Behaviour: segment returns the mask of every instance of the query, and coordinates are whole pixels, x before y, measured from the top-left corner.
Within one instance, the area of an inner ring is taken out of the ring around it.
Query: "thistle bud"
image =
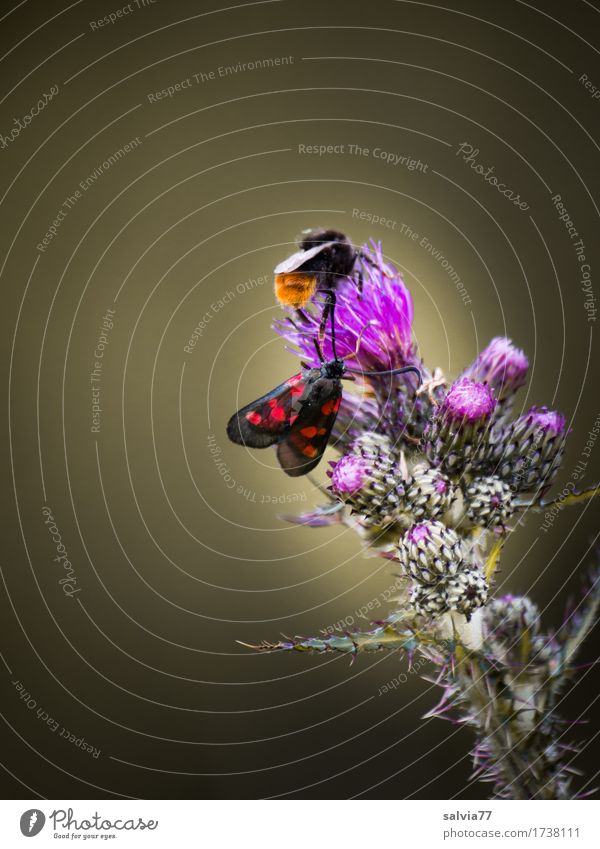
[[[405,486],[395,469],[395,456],[388,438],[380,434],[370,432],[362,435],[352,446],[351,452],[343,456],[334,466],[330,474],[332,492],[350,506],[353,512],[360,514],[363,525],[383,525],[389,523],[402,507],[405,494]]]
[[[463,377],[456,381],[449,390],[424,434],[425,452],[427,456],[434,465],[441,465],[449,474],[469,469],[484,437],[492,415],[496,406],[496,402],[489,387],[485,384]]]
[[[343,500],[352,496],[359,492],[368,481],[370,474],[370,465],[368,461],[359,456],[351,455],[345,455],[334,465],[331,476],[331,487],[333,492]]]
[[[479,355],[472,364],[465,369],[462,376],[488,385],[499,402],[507,402],[525,382],[529,365],[527,357],[522,350],[516,348],[510,339],[503,337],[495,337]]]
[[[465,499],[466,515],[473,524],[493,529],[498,528],[504,529],[507,521],[514,512],[514,497],[511,488],[507,483],[496,476],[490,476],[475,479],[465,490]]]
[[[468,621],[473,612],[486,604],[489,592],[488,584],[482,571],[477,568],[470,568],[460,572],[454,576],[448,578],[445,582],[446,601],[449,610],[454,610],[465,615]]]
[[[435,520],[416,524],[402,536],[397,549],[398,558],[405,572],[420,584],[432,585],[437,583],[446,576],[455,575],[464,565],[466,553],[463,543],[455,531]]]
[[[493,446],[492,452],[487,462],[495,466],[495,474],[509,482],[515,491],[524,492],[534,491],[549,486],[555,478],[564,453],[566,437],[564,416],[545,407],[532,407],[527,413],[510,423],[503,431]]]
[[[447,476],[438,469],[433,468],[414,473],[407,490],[406,497],[407,506],[416,520],[425,517],[432,519],[440,517],[449,510],[457,494],[457,489]]]
[[[415,582],[410,592],[410,602],[417,613],[424,615],[439,615],[452,610],[465,615],[468,621],[474,611],[486,604],[489,591],[488,585],[482,570],[475,568],[468,568],[454,575],[448,576],[437,583],[432,585],[425,585]]]

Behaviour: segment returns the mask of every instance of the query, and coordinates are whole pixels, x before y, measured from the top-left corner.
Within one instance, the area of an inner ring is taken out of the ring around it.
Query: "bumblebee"
[[[358,259],[373,265],[369,256],[354,246],[345,234],[337,230],[321,228],[304,231],[299,244],[300,249],[274,268],[275,282],[275,294],[281,305],[296,309],[302,317],[302,309],[318,291],[326,294],[317,341],[322,343],[328,318],[331,316],[332,331],[336,301],[335,288],[340,278],[351,278],[356,282],[360,296],[362,292],[363,282],[362,270],[355,268]]]
[[[343,233],[332,229],[305,230],[299,243],[299,250],[282,262],[274,269],[275,281],[275,295],[282,305],[298,309],[304,308],[318,290],[330,291],[334,289],[339,278],[352,276],[359,253]]]

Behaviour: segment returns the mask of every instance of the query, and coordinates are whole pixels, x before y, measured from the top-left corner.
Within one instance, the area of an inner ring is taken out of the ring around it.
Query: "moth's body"
[[[330,360],[315,368],[309,368],[287,380],[269,393],[240,410],[232,416],[227,426],[228,437],[235,443],[255,448],[262,448],[277,444],[277,459],[284,471],[292,477],[306,474],[318,464],[327,445],[342,397],[342,379],[346,366],[342,360]]]

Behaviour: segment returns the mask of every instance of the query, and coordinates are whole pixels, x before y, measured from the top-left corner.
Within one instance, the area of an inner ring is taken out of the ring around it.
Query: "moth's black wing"
[[[342,384],[338,378],[319,377],[312,382],[303,401],[300,412],[289,431],[279,443],[277,449],[278,460],[284,472],[290,476],[301,476],[310,472],[318,465],[327,446],[331,432],[337,416],[342,396]]]
[[[303,395],[307,394],[307,384],[316,370],[309,371],[295,375],[265,395],[236,412],[230,419],[227,425],[227,434],[230,440],[238,444],[254,448],[265,448],[280,441],[293,424],[301,408],[300,402]]]

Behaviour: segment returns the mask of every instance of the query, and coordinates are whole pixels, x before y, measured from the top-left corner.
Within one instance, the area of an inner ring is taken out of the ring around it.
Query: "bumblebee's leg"
[[[385,265],[380,266],[373,260],[363,251],[359,251],[358,255],[360,259],[369,265],[373,268],[377,269],[382,272],[385,276],[389,278],[392,276],[386,268]]]
[[[313,341],[315,346],[316,352],[319,360],[322,364],[325,361],[322,350],[320,341],[316,338]]]
[[[322,345],[326,330],[327,320],[331,314],[333,320],[333,312],[336,302],[335,295],[332,289],[323,289],[322,292],[326,295],[323,307],[318,334],[319,341]]]
[[[331,345],[333,358],[337,359],[335,332],[335,309],[337,301],[334,289],[323,290],[326,295],[326,300],[324,304],[321,319],[318,336],[319,342],[322,343],[325,336],[327,321],[329,317],[331,320]]]

